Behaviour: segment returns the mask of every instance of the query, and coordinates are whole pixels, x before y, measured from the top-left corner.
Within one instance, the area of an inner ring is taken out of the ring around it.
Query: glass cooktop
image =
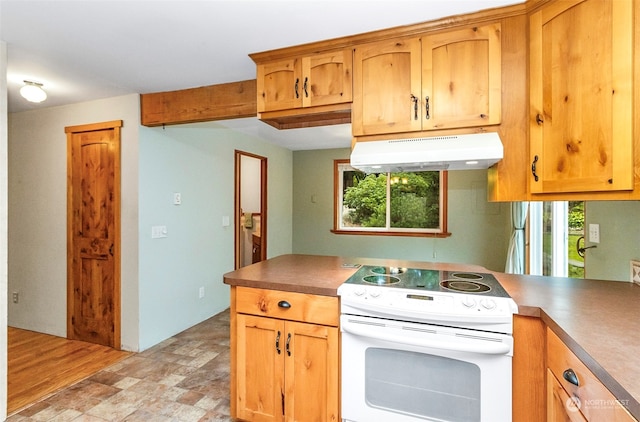
[[[418,269],[398,267],[374,266],[361,266],[359,270],[350,277],[345,283],[366,285],[385,286],[390,288],[409,289],[431,291],[454,292],[469,294],[478,294],[499,297],[510,297],[498,281],[492,274],[476,272],[454,271],[444,271],[429,269]]]

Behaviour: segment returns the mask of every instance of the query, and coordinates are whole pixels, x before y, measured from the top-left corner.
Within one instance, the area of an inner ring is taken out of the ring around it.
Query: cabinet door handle
[[[429,96],[426,96],[425,99],[425,109],[426,107],[425,113],[426,111],[425,117],[427,120],[430,119],[430,111]]]
[[[543,118],[542,118],[541,114],[538,113],[536,116],[536,122],[538,125],[542,125],[544,122]]]
[[[418,98],[412,94],[411,95],[411,101],[413,102],[414,106],[414,120],[418,120]]]
[[[282,308],[283,309],[287,309],[291,308],[291,304],[288,302],[283,300],[278,302],[278,307]]]
[[[535,154],[534,159],[531,165],[531,170],[535,181],[538,182],[539,178],[536,172],[536,167],[538,160],[538,156],[536,155]]]
[[[579,381],[577,376],[575,372],[570,368],[566,369],[563,373],[563,378],[570,383],[576,386],[579,386]]]
[[[275,344],[276,348],[278,354],[281,354],[280,344],[280,340],[281,332],[279,331],[278,330]]]
[[[288,356],[291,356],[290,344],[291,338],[291,333],[288,333],[286,344],[286,351]]]
[[[308,89],[308,77],[305,77],[304,83],[303,84],[303,88],[305,95],[305,97],[309,98]]]
[[[299,86],[299,78],[296,78],[296,81],[294,86],[295,90],[295,94],[296,98],[299,98],[299,90],[298,92]]]

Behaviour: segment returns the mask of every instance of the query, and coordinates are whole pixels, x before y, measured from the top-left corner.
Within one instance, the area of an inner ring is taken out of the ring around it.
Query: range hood
[[[487,169],[503,158],[503,147],[499,135],[493,131],[484,133],[418,138],[400,139],[377,141],[366,141],[356,142],[350,157],[351,166],[367,173],[400,172],[408,172],[442,170]]]

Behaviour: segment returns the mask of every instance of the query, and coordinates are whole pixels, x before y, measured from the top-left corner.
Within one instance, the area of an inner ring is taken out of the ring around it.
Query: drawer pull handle
[[[278,307],[285,309],[287,309],[291,308],[291,304],[289,302],[285,301],[281,301],[279,302],[278,303]]]
[[[570,368],[563,372],[563,378],[570,383],[576,386],[579,386],[579,381],[577,376],[575,372]]]

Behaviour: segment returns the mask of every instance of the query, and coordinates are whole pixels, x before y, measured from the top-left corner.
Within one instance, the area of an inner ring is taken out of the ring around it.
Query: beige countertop
[[[491,271],[518,304],[519,314],[539,317],[554,331],[603,383],[630,411],[636,418],[640,418],[640,286],[625,282],[588,280],[508,274]],[[224,274],[224,283],[233,285],[291,291],[318,295],[335,296],[338,287],[358,269],[348,264],[397,266],[401,267],[489,272],[482,266],[395,260],[304,255],[284,255]]]

